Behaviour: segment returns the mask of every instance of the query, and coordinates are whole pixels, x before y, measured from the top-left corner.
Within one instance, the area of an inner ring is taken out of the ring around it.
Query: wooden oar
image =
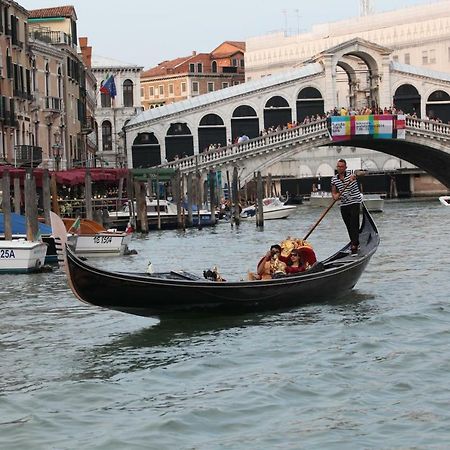
[[[327,214],[332,208],[336,202],[341,198],[339,197],[338,199],[334,199],[332,202],[322,214],[315,224],[312,226],[306,235],[303,239],[303,240],[307,240],[307,239],[312,233],[315,229],[320,223]],[[340,191],[340,197],[344,191],[345,193],[345,191],[354,180],[350,180],[344,187],[342,191],[341,193]]]

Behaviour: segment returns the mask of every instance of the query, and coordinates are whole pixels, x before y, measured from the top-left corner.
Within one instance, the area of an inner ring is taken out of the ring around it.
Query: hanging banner
[[[383,139],[404,138],[397,135],[397,130],[399,130],[399,124],[397,120],[397,116],[391,115],[356,115],[352,116],[331,116],[331,135],[334,142],[349,140],[355,137],[366,137],[369,139]]]

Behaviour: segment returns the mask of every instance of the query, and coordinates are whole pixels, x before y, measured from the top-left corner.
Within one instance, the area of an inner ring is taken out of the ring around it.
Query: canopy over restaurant
[[[107,182],[116,182],[122,178],[126,178],[128,174],[128,169],[124,168],[77,168],[69,170],[48,172],[50,176],[55,176],[57,184],[68,186],[73,186],[85,184],[86,171],[89,170],[91,176],[92,182],[102,181]],[[0,168],[0,177],[2,177],[5,170],[9,171],[11,179],[15,178],[19,178],[22,184],[25,177],[27,169],[6,165],[2,165]],[[36,180],[36,185],[41,188],[42,184],[42,180],[44,169],[37,168],[32,170]]]

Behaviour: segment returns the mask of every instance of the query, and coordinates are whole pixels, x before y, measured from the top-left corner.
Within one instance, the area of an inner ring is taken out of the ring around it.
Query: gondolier
[[[340,199],[341,203],[341,214],[349,235],[351,243],[351,254],[357,254],[359,246],[359,217],[361,205],[363,198],[356,180],[356,175],[347,170],[347,165],[345,159],[339,159],[337,163],[337,174],[332,177],[331,182],[332,195],[334,200]]]

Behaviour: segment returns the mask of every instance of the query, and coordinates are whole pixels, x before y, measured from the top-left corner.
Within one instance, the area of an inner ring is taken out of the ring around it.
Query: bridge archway
[[[204,116],[200,121],[198,129],[199,153],[203,152],[208,149],[210,144],[220,144],[220,146],[226,146],[226,128],[223,120],[219,115],[210,113]]]
[[[178,122],[170,125],[165,138],[166,158],[169,161],[179,158],[194,155],[193,137],[190,129],[186,123]]]
[[[299,123],[303,122],[306,117],[319,114],[322,115],[324,114],[324,100],[319,90],[313,87],[306,87],[299,92],[296,103],[297,109],[297,122]]]
[[[446,92],[442,90],[436,90],[429,96],[427,101],[426,108],[426,112],[427,116],[431,119],[440,119],[444,123],[450,123],[450,95]]]
[[[148,133],[139,133],[133,142],[132,147],[132,168],[146,168],[156,166],[161,164],[160,145],[158,140],[155,136],[153,132]]]
[[[237,138],[243,135],[247,135],[250,139],[259,136],[259,120],[256,112],[254,108],[248,105],[239,105],[233,112],[231,121],[231,125],[232,137],[233,141]]]
[[[419,119],[421,115],[421,97],[417,89],[413,85],[409,84],[403,84],[396,89],[393,99],[393,104],[397,109],[401,109],[404,113],[411,114],[416,114]]]
[[[292,121],[292,111],[290,106],[288,102],[284,97],[280,96],[272,96],[266,103],[264,109],[264,128],[267,129],[271,127],[276,127],[279,125],[283,126]]]

